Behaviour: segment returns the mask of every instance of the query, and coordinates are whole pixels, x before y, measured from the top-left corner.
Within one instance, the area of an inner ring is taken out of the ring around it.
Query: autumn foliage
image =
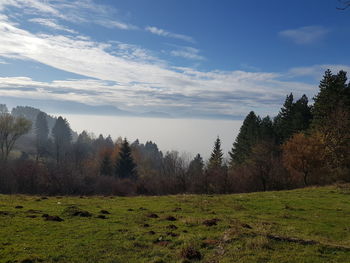
[[[319,93],[313,98],[314,104],[310,104],[306,94],[296,100],[291,92],[287,97],[278,114],[273,119],[269,116],[261,117],[251,110],[246,117],[228,155],[222,151],[220,138],[216,138],[210,157],[206,160],[198,153],[194,158],[189,154],[172,151],[161,152],[155,142],[149,141],[142,143],[137,140],[130,142],[125,138],[114,140],[109,136],[95,136],[85,131],[78,134],[72,131],[67,120],[61,117],[55,118],[32,107],[15,107],[10,114],[6,106],[0,104],[0,193],[57,194],[77,195],[86,194],[147,195],[158,195],[188,193],[205,194],[261,191],[290,189],[303,186],[327,184],[339,181],[350,181],[350,87],[344,70],[334,74],[327,70],[319,86]]]
[[[303,133],[297,133],[282,146],[283,150],[283,163],[293,178],[297,179],[301,177],[304,184],[306,186],[310,184],[310,177],[317,176],[324,164],[325,158],[325,146],[319,133],[317,133],[310,135],[306,135]],[[315,177],[315,183],[317,180]]]

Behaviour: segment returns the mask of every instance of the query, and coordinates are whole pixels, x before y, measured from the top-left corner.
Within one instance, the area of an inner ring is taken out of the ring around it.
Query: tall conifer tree
[[[304,95],[298,100],[294,103],[294,98],[292,93],[287,96],[284,104],[279,113],[274,120],[274,128],[278,143],[280,144],[284,142],[290,138],[294,134],[308,129],[312,118],[311,108],[308,104],[308,99],[306,95]]]
[[[221,147],[221,142],[219,137],[217,137],[216,141],[215,141],[213,150],[211,154],[211,156],[209,160],[209,168],[212,169],[221,169],[223,164],[223,153]]]
[[[321,125],[325,122],[329,115],[333,113],[337,109],[341,108],[347,111],[350,111],[350,85],[346,83],[347,79],[346,72],[342,71],[335,75],[329,70],[327,70],[324,75],[320,83],[319,88],[319,93],[314,97],[313,116],[313,126],[317,126]]]
[[[115,175],[119,178],[125,178],[136,179],[137,175],[136,169],[136,165],[132,157],[131,153],[131,149],[129,144],[126,138],[125,138],[122,143],[120,152],[115,165]]]
[[[230,162],[231,166],[236,164],[240,164],[244,162],[250,155],[252,146],[256,144],[260,137],[260,124],[261,122],[260,117],[256,116],[252,110],[247,116],[244,121],[242,125],[231,150],[229,153],[230,157]]]
[[[47,117],[46,113],[42,112],[39,112],[36,119],[35,126],[36,147],[37,149],[37,157],[41,157],[46,153],[48,152],[47,146],[48,148],[48,142],[49,130],[46,116]]]
[[[72,136],[69,124],[66,119],[63,119],[60,115],[56,121],[56,122],[52,130],[53,140],[54,138],[54,143],[56,158],[57,163],[62,162],[65,157],[71,145]]]

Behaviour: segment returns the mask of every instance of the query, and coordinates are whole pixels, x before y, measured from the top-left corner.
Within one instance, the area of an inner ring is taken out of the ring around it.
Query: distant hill
[[[123,110],[116,106],[106,105],[90,105],[78,102],[68,101],[50,100],[30,99],[26,99],[7,97],[1,97],[0,103],[6,104],[9,108],[18,108],[17,104],[18,105],[27,105],[26,108],[41,109],[41,111],[50,113],[59,112],[59,114],[78,114],[101,115],[118,116],[141,117],[163,117],[167,118],[172,116],[167,113],[154,111],[144,112],[135,112]]]
[[[35,132],[35,124],[37,116],[41,111],[42,110],[33,107],[27,106],[16,106],[11,110],[11,114],[16,117],[20,117],[21,116],[31,121],[32,123],[32,128],[29,134],[29,136],[34,136]],[[49,115],[44,112],[46,115],[48,126],[50,133],[56,122],[57,118]],[[74,141],[77,137],[78,135],[76,132],[71,129],[72,137]]]

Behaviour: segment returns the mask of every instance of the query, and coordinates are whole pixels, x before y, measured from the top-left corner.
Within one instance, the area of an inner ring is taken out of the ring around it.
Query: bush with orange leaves
[[[291,176],[295,179],[302,180],[305,186],[310,185],[310,178],[316,176],[316,178],[313,178],[313,183],[319,183],[322,181],[321,174],[322,169],[324,169],[325,157],[325,150],[321,135],[317,132],[310,135],[307,135],[303,133],[297,133],[286,142],[282,145],[283,153],[283,163],[286,169],[290,172]]]

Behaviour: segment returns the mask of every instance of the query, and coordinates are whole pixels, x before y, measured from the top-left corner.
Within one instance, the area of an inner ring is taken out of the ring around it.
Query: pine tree
[[[36,143],[37,153],[37,158],[42,156],[48,152],[48,142],[49,130],[47,120],[47,114],[43,112],[39,112],[36,119],[35,126]]]
[[[260,123],[260,134],[261,140],[266,141],[273,142],[275,139],[274,129],[273,126],[273,122],[269,116],[267,116],[263,118]]]
[[[309,128],[312,118],[311,108],[308,104],[308,99],[306,95],[304,94],[300,99],[296,101],[294,105],[294,109],[292,121],[292,130],[293,134],[301,132],[306,130]],[[289,138],[292,136],[291,134]]]
[[[190,162],[188,169],[188,171],[189,175],[193,177],[197,177],[201,175],[203,172],[204,164],[203,159],[200,154],[197,154],[194,159]]]
[[[294,100],[293,94],[291,92],[286,98],[282,108],[281,109],[278,115],[275,117],[274,122],[274,127],[278,142],[281,143],[290,137],[293,133],[292,125]]]
[[[113,172],[113,167],[110,155],[108,154],[104,154],[100,167],[100,174],[104,176],[112,176]]]
[[[93,142],[89,134],[84,130],[79,135],[77,139],[77,140],[73,146],[73,155],[75,160],[75,164],[76,166],[81,168],[82,166],[82,162],[90,156],[92,155],[93,149],[92,142]]]
[[[260,125],[261,121],[259,116],[256,116],[252,110],[247,116],[244,121],[242,127],[241,125],[240,131],[237,137],[230,152],[229,151],[230,158],[230,162],[231,166],[238,164],[242,164],[249,156],[251,152],[252,147],[259,141],[260,137]]]
[[[347,179],[348,181],[350,168],[350,131],[350,83],[347,84],[346,72],[342,71],[335,75],[329,70],[327,70],[319,85],[320,91],[314,98],[315,104],[314,102],[313,112],[314,118],[312,122],[312,126],[314,131],[320,132],[326,151],[326,162],[332,173],[337,180]]]
[[[136,179],[137,175],[136,168],[136,164],[135,164],[131,154],[131,149],[129,144],[126,138],[125,138],[122,143],[120,152],[115,165],[115,175],[119,178],[125,178]]]
[[[109,134],[105,139],[105,144],[106,148],[108,148],[112,149],[114,147],[114,143],[111,136]]]
[[[313,115],[313,126],[322,126],[328,117],[333,112],[337,109],[342,108],[347,111],[350,111],[350,86],[346,84],[347,79],[346,72],[340,71],[337,75],[333,75],[331,71],[327,70],[324,75],[320,83],[319,87],[320,91],[314,98]]]
[[[292,93],[287,96],[284,104],[279,113],[274,120],[274,128],[278,143],[281,144],[290,138],[294,134],[308,129],[312,118],[311,108],[308,104],[308,99],[306,95],[304,95],[298,100],[294,103],[294,98]]]
[[[214,147],[214,148],[211,154],[211,156],[209,160],[209,169],[221,169],[223,164],[223,153],[221,147],[221,142],[219,137],[218,136],[215,142]]]
[[[52,130],[53,140],[54,138],[54,143],[56,158],[57,163],[61,162],[65,157],[71,145],[72,136],[69,124],[66,119],[64,119],[60,116],[56,121],[56,122]]]

